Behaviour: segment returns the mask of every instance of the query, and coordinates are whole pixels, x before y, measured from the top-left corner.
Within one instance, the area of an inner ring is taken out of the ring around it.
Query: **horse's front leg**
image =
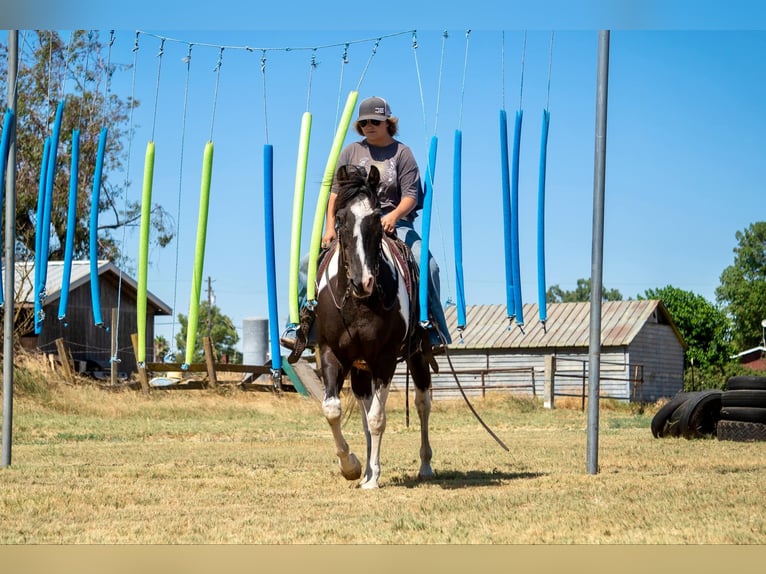
[[[353,392],[360,408],[363,430],[365,435],[366,447],[366,464],[364,474],[360,485],[369,481],[372,475],[370,464],[371,442],[371,436],[367,417],[370,409],[372,398],[372,377],[370,371],[352,366],[351,371],[351,383]]]
[[[321,353],[322,373],[325,385],[325,395],[322,405],[323,412],[331,428],[335,443],[341,474],[348,480],[357,480],[361,475],[361,465],[357,457],[350,451],[349,446],[342,433],[341,426],[341,403],[339,395],[345,376],[345,371],[340,362],[329,349],[323,349]]]
[[[364,489],[372,489],[379,488],[380,468],[380,451],[382,438],[386,425],[386,416],[385,407],[389,391],[388,384],[378,383],[369,400],[363,401],[367,407],[366,418],[369,435],[369,450],[365,477],[359,486]]]

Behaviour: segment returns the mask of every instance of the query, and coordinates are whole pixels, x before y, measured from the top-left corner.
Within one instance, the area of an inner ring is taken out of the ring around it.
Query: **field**
[[[32,393],[17,393],[14,411],[12,466],[0,471],[0,543],[5,544],[487,544],[765,544],[766,518],[762,496],[766,475],[766,443],[739,443],[714,440],[654,439],[648,427],[657,404],[640,411],[627,405],[603,404],[600,416],[599,474],[586,473],[586,415],[576,406],[545,410],[535,401],[498,393],[473,402],[483,419],[511,449],[504,452],[473,417],[462,401],[435,400],[431,421],[434,481],[417,482],[419,435],[417,416],[412,406],[410,427],[405,426],[404,393],[392,393],[381,458],[381,490],[364,492],[342,478],[337,469],[332,439],[318,402],[295,395],[235,390],[153,391],[148,397],[134,391],[111,392],[91,385],[67,386],[52,382]],[[353,450],[363,458],[364,445],[358,411],[352,408],[343,430]]]

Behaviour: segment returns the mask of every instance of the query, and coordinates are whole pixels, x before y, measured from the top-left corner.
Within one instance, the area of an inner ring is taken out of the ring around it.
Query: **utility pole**
[[[208,276],[207,281],[207,299],[208,303],[207,324],[207,336],[211,338],[212,328],[212,308],[214,300],[214,295],[212,289],[212,281],[210,276]]]

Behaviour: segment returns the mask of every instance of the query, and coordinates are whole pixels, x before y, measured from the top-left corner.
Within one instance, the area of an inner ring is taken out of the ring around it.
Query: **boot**
[[[300,358],[308,343],[309,335],[315,319],[315,310],[313,305],[305,305],[301,311],[299,326],[297,330],[294,345],[287,361],[291,364],[295,363]]]

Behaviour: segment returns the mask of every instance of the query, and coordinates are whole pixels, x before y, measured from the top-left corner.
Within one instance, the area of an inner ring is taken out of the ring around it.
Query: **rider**
[[[342,150],[336,165],[356,165],[369,170],[370,166],[376,166],[381,174],[378,193],[383,213],[381,220],[384,232],[393,233],[410,247],[416,262],[420,263],[421,238],[414,228],[414,221],[422,204],[423,193],[418,166],[409,147],[395,138],[398,130],[398,118],[392,116],[389,104],[381,97],[368,97],[360,103],[358,116],[354,124],[354,130],[365,139],[351,143]],[[440,301],[439,267],[429,251],[428,284],[429,288],[428,309],[432,327],[429,331],[429,338],[433,348],[438,349],[444,343],[452,343]],[[337,192],[334,184],[328,199],[325,230],[322,239],[322,247],[327,248],[336,237],[334,204]],[[313,315],[309,309],[308,325],[313,321]],[[291,347],[291,341],[282,339],[283,345]]]

